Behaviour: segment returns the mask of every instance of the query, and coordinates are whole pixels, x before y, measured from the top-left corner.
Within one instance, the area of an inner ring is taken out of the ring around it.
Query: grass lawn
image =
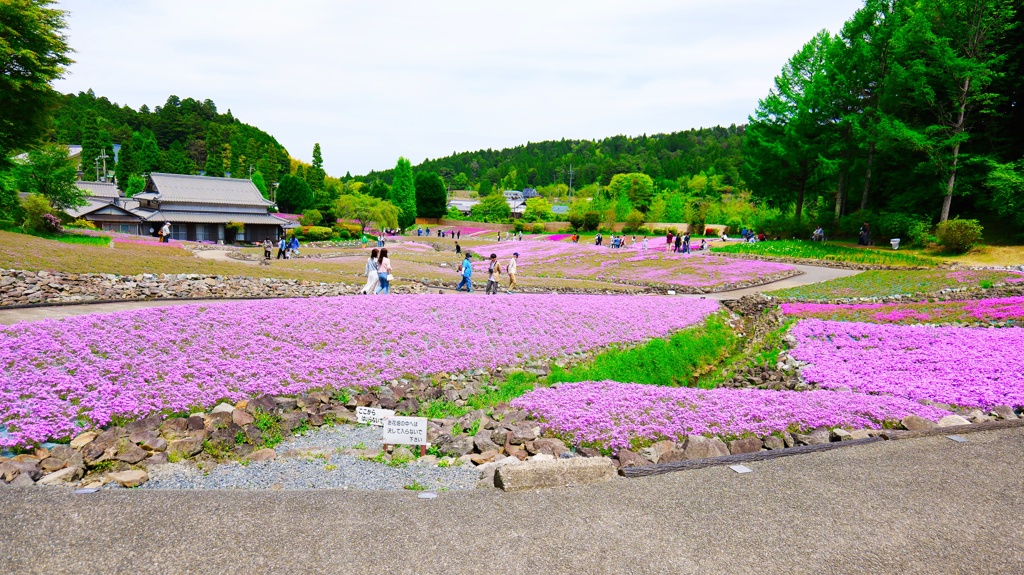
[[[712,250],[719,253],[750,254],[769,257],[848,262],[862,264],[907,267],[934,267],[938,263],[935,259],[918,254],[877,247],[862,247],[831,242],[814,242],[799,240],[762,241],[754,244],[740,242],[724,244],[712,243]]]
[[[796,300],[816,300],[925,294],[949,288],[967,288],[990,287],[997,284],[1019,281],[1023,276],[1018,273],[1004,271],[982,270],[872,270],[855,275],[821,283],[769,292],[772,296]]]

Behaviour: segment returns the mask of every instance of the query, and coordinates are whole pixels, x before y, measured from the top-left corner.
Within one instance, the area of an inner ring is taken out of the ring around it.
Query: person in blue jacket
[[[467,292],[469,293],[473,292],[471,279],[472,273],[472,266],[469,252],[467,251],[461,266],[461,272],[462,278],[455,291],[460,291],[463,286],[467,287]]]

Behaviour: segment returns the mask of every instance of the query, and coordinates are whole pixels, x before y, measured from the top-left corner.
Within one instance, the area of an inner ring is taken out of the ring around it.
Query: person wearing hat
[[[496,295],[498,290],[500,274],[500,265],[497,259],[497,255],[493,253],[489,257],[488,277],[488,281],[485,294],[491,294]]]
[[[514,252],[506,267],[506,271],[509,277],[509,283],[507,291],[508,294],[513,294],[513,290],[516,286],[517,260],[519,256],[518,252]]]

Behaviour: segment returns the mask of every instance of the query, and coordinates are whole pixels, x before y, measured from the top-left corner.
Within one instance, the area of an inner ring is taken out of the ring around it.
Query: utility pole
[[[249,177],[250,181],[252,179],[252,175],[254,171],[254,168],[252,164],[250,164],[249,169]]]
[[[97,160],[102,160],[103,174],[101,181],[106,182],[107,172],[106,164],[106,160],[109,156],[106,155],[105,149],[101,151],[100,157],[98,155]],[[101,178],[97,177],[98,181]]]
[[[573,180],[575,172],[573,168],[573,164],[571,162],[569,172],[569,187],[568,194],[570,198],[573,194]]]

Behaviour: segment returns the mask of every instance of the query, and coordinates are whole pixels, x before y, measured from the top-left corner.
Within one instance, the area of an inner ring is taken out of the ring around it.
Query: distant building
[[[522,195],[524,199],[528,199],[540,197],[539,193],[536,189],[532,188],[523,188]]]
[[[564,215],[569,213],[569,206],[563,205],[555,205],[551,207],[551,209],[553,214],[557,216],[560,215]]]
[[[448,208],[450,209],[454,208],[464,215],[468,215],[471,213],[472,207],[480,203],[480,200],[464,199],[451,199],[448,204]]]
[[[278,240],[282,228],[288,221],[270,214],[269,209],[275,204],[265,199],[250,180],[186,175],[154,173],[149,176],[145,190],[132,198],[140,203],[133,212],[141,218],[143,227],[148,225],[159,226],[168,221],[171,225],[171,239],[194,241],[233,241],[260,242],[267,238]],[[225,225],[230,222],[242,223],[245,227],[241,237],[226,238]]]
[[[506,202],[509,206],[513,217],[522,216],[526,209],[526,201],[524,197],[523,192],[515,190],[507,190],[503,192]]]
[[[70,216],[91,221],[104,230],[143,235],[153,235],[167,222],[171,224],[171,238],[188,241],[219,241],[260,242],[267,238],[277,240],[288,221],[270,214],[269,209],[274,204],[264,198],[250,180],[154,173],[150,175],[145,190],[131,198],[125,198],[113,184],[100,182],[77,182],[78,187],[88,192],[87,206],[67,210]],[[230,222],[244,223],[244,230],[239,237],[229,237],[225,225]]]

